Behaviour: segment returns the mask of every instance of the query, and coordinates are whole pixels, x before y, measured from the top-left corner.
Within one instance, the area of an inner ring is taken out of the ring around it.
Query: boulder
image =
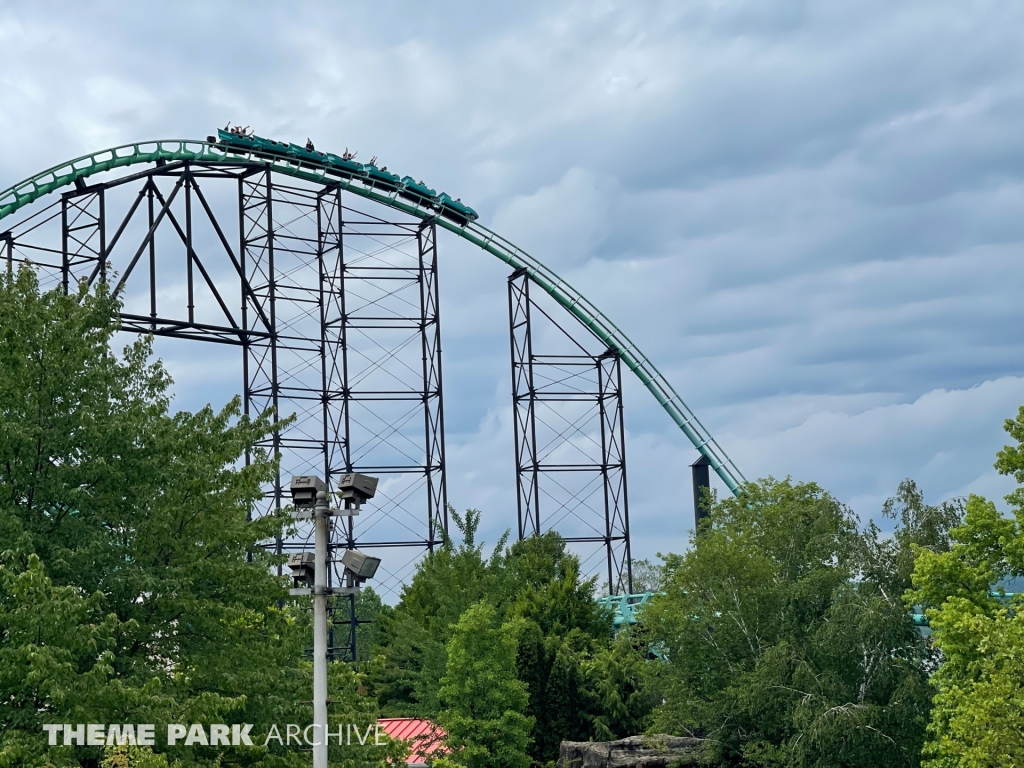
[[[702,739],[661,735],[648,736],[633,736],[610,742],[561,742],[557,768],[666,768],[677,766],[697,766]]]

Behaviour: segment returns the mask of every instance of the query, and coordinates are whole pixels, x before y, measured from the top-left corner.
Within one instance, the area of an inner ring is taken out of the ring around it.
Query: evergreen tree
[[[544,683],[544,692],[533,733],[535,743],[530,755],[536,762],[544,764],[557,760],[561,741],[586,741],[592,738],[594,729],[591,719],[596,702],[586,664],[593,646],[592,640],[577,629],[562,637],[554,636],[548,639],[550,663]]]
[[[481,514],[471,509],[463,517],[453,512],[451,516],[463,537],[459,545],[446,538],[443,546],[426,557],[402,595],[399,605],[382,620],[379,649],[387,661],[372,682],[387,714],[440,717],[444,710],[439,694],[448,659],[446,647],[459,620],[475,602],[486,600],[493,608],[500,622],[514,622],[519,628],[516,673],[525,686],[528,698],[526,713],[536,723],[528,753],[539,764],[555,760],[562,740],[585,740],[594,736],[598,716],[615,725],[622,722],[601,708],[608,688],[601,678],[604,667],[590,663],[606,651],[612,638],[611,616],[594,602],[594,579],[583,579],[578,558],[567,550],[564,539],[553,532],[516,542],[506,548],[504,536],[488,556],[476,539]]]
[[[608,741],[646,733],[651,725],[651,715],[656,702],[646,684],[648,657],[650,653],[649,632],[642,626],[622,631],[607,648],[601,649],[586,662],[584,669],[591,689],[592,705],[592,738],[599,741]]]

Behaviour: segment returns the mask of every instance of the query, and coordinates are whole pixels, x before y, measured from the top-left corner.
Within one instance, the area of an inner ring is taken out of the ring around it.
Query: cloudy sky
[[[490,226],[544,261],[598,304],[658,365],[747,476],[815,480],[869,518],[904,477],[916,478],[931,501],[975,491],[999,498],[1011,486],[991,468],[1003,440],[1002,423],[1024,400],[1024,3],[934,0],[833,2],[693,0],[659,2],[87,3],[7,2],[0,3],[0,188],[70,157],[123,142],[154,138],[201,138],[230,121],[254,126],[258,133],[338,151],[347,146],[471,203]],[[490,532],[509,527],[514,506],[504,266],[448,236],[440,242],[451,500],[459,507],[481,507]],[[639,557],[684,547],[692,520],[688,465],[697,455],[645,390],[630,381],[626,395],[634,548]],[[179,351],[167,349],[181,408],[226,399],[229,387]]]

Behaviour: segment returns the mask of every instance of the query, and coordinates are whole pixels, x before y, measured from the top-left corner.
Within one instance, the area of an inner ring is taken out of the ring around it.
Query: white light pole
[[[313,750],[313,768],[328,768],[327,728],[328,724],[327,682],[328,640],[327,617],[327,581],[328,522],[329,510],[327,492],[318,491],[314,511],[314,528],[315,550],[313,599],[314,607],[313,682],[313,730],[316,735]]]
[[[314,476],[297,476],[292,478],[290,489],[297,519],[313,521],[315,550],[311,564],[309,554],[304,552],[291,555],[289,561],[296,587],[290,590],[291,595],[312,595],[314,612],[313,672],[313,729],[316,734],[312,751],[314,768],[328,768],[328,646],[327,597],[331,594],[356,595],[361,584],[375,575],[380,560],[353,549],[347,550],[341,559],[345,568],[346,586],[329,587],[328,541],[328,521],[330,516],[355,516],[364,502],[374,497],[378,479],[352,472],[342,477],[339,486],[339,494],[344,503],[344,509],[330,509],[325,482]],[[297,587],[301,582],[309,586],[312,581],[311,587]]]

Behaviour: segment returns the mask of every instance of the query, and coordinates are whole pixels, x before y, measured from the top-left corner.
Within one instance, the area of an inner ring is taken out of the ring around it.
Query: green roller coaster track
[[[128,144],[90,154],[49,169],[0,192],[0,220],[36,200],[86,177],[124,167],[161,161],[189,161],[207,163],[248,163],[269,166],[272,171],[317,183],[339,185],[342,189],[422,219],[434,219],[437,224],[491,254],[517,270],[525,270],[531,280],[551,296],[621,358],[626,365],[642,382],[698,451],[710,461],[711,466],[734,495],[747,480],[661,373],[623,332],[585,297],[542,263],[496,233],[472,221],[462,223],[439,216],[437,209],[425,200],[418,203],[400,195],[401,187],[383,190],[371,179],[345,172],[327,162],[319,163],[305,157],[301,159],[204,141],[180,140],[161,140]]]

